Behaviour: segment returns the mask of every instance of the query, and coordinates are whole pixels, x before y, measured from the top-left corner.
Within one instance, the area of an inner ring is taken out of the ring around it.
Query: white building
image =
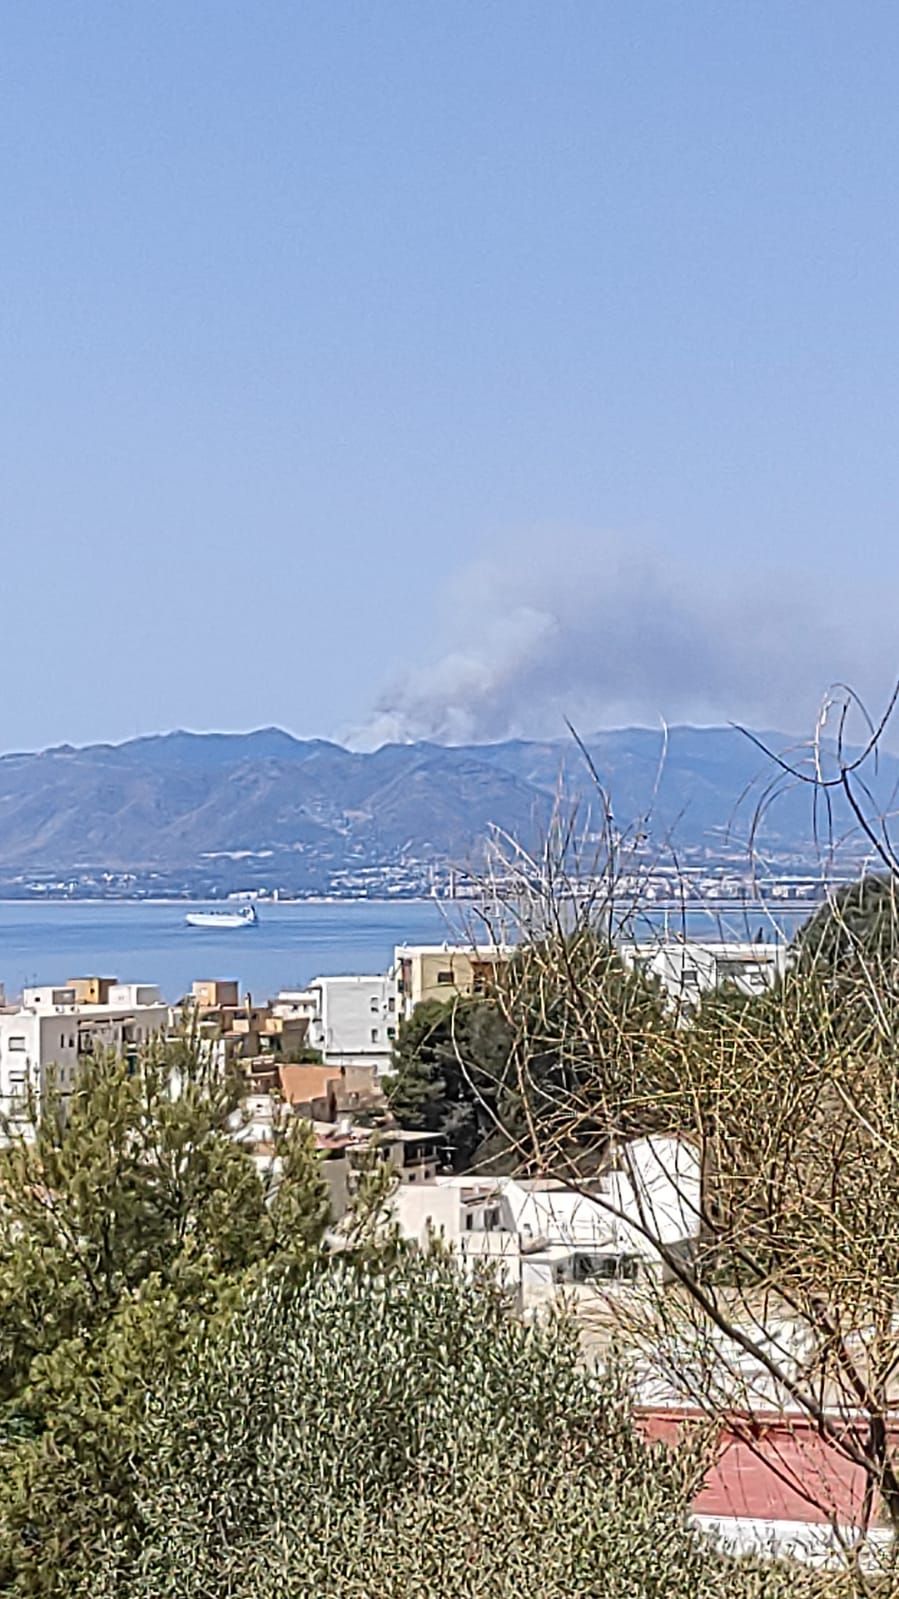
[[[787,949],[783,944],[714,941],[706,942],[660,938],[656,941],[619,944],[618,951],[625,965],[659,981],[673,1001],[689,1006],[698,1001],[703,994],[729,983],[746,995],[761,994],[771,987],[785,970]]]
[[[330,976],[315,978],[305,990],[281,991],[272,1004],[275,1015],[305,1017],[308,1021],[307,1041],[311,1047],[321,1052],[324,1062],[330,1065],[373,1065],[379,1074],[389,1071],[398,1027],[396,985],[393,976],[387,974],[374,976]]]
[[[402,1235],[424,1248],[437,1236],[467,1264],[489,1261],[518,1296],[524,1310],[579,1287],[619,1281],[666,1280],[670,1274],[658,1245],[676,1255],[689,1254],[698,1236],[700,1223],[700,1162],[693,1145],[675,1138],[646,1138],[626,1143],[601,1177],[582,1192],[551,1180],[469,1176],[439,1177],[425,1183],[396,1189],[391,1204]]]
[[[75,985],[25,988],[20,1004],[0,1008],[0,1111],[14,1122],[18,1120],[26,1131],[25,1104],[29,1090],[39,1104],[52,1072],[63,1095],[73,1087],[81,1058],[98,1050],[111,1049],[125,1057],[168,1026],[169,1010],[154,985],[111,983],[103,1003],[77,1003]]]

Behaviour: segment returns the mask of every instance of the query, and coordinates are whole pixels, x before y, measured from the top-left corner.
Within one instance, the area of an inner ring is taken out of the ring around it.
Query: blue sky
[[[546,1],[155,0],[152,6],[32,0],[4,7],[0,91],[0,515],[3,592],[0,748],[117,737],[179,725],[224,728],[279,723],[301,734],[472,737],[559,730],[565,712],[586,723],[739,717],[802,730],[829,678],[848,677],[877,704],[899,665],[892,614],[898,569],[899,10],[890,4]]]

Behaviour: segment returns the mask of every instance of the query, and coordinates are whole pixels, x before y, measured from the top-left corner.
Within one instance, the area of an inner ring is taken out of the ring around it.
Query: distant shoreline
[[[162,906],[186,906],[201,905],[225,908],[241,902],[232,900],[206,897],[118,897],[96,898],[91,897],[31,896],[8,897],[0,896],[0,906],[36,905],[41,906],[108,906],[112,905],[135,906],[145,905]],[[407,905],[461,905],[477,903],[472,900],[435,898],[431,896],[392,896],[388,898],[331,896],[310,896],[299,899],[260,900],[246,901],[260,907],[293,907],[305,905],[348,905],[367,904],[384,906]]]
[[[640,907],[637,914],[645,918],[661,913],[673,919],[684,913],[695,914],[705,913],[711,917],[740,917],[761,912],[770,918],[812,915],[822,901],[817,897],[801,901],[787,901],[765,897],[711,900],[685,897],[664,901],[650,901]],[[0,907],[36,906],[42,908],[71,906],[75,908],[120,906],[134,908],[143,906],[235,908],[239,901],[206,897],[111,897],[107,898],[55,897],[0,897]],[[254,904],[259,911],[282,908],[371,905],[382,908],[427,905],[440,909],[476,909],[479,901],[467,897],[454,899],[426,896],[387,897],[310,896],[299,899],[261,900],[246,901]]]

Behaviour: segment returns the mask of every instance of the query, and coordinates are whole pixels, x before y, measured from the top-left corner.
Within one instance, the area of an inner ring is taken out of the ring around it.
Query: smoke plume
[[[822,693],[837,676],[879,693],[892,672],[892,663],[872,661],[868,641],[878,630],[850,628],[804,574],[802,581],[753,568],[722,570],[713,551],[706,570],[685,569],[668,553],[626,549],[621,541],[604,540],[599,548],[556,536],[534,552],[515,551],[465,570],[451,586],[435,630],[446,642],[432,660],[410,667],[380,693],[369,718],[348,740],[358,748],[425,739],[455,744],[515,737],[559,736],[568,718],[584,732],[613,725],[741,721],[788,731],[809,728]]]

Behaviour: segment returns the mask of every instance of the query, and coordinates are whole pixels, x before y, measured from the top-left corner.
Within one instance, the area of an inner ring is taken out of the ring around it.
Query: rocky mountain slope
[[[601,816],[596,777],[610,796],[617,824],[625,826],[650,810],[653,835],[674,837],[683,848],[747,838],[755,805],[778,772],[751,741],[734,729],[681,727],[671,730],[663,765],[660,734],[639,728],[604,732],[585,740],[589,761],[572,741],[515,741],[462,748],[422,744],[389,746],[365,755],[322,740],[300,741],[275,728],[240,735],[175,733],[111,745],[65,748],[0,757],[0,869],[10,870],[184,870],[209,860],[260,857],[289,863],[297,880],[362,863],[474,862],[493,825],[530,844],[545,830],[558,795],[579,806],[584,824]],[[795,849],[812,839],[811,790],[781,782],[785,790],[766,812],[765,838],[773,848]],[[899,763],[889,756],[881,765],[880,788],[896,785]],[[782,735],[766,734],[763,741],[781,751],[791,743]]]

